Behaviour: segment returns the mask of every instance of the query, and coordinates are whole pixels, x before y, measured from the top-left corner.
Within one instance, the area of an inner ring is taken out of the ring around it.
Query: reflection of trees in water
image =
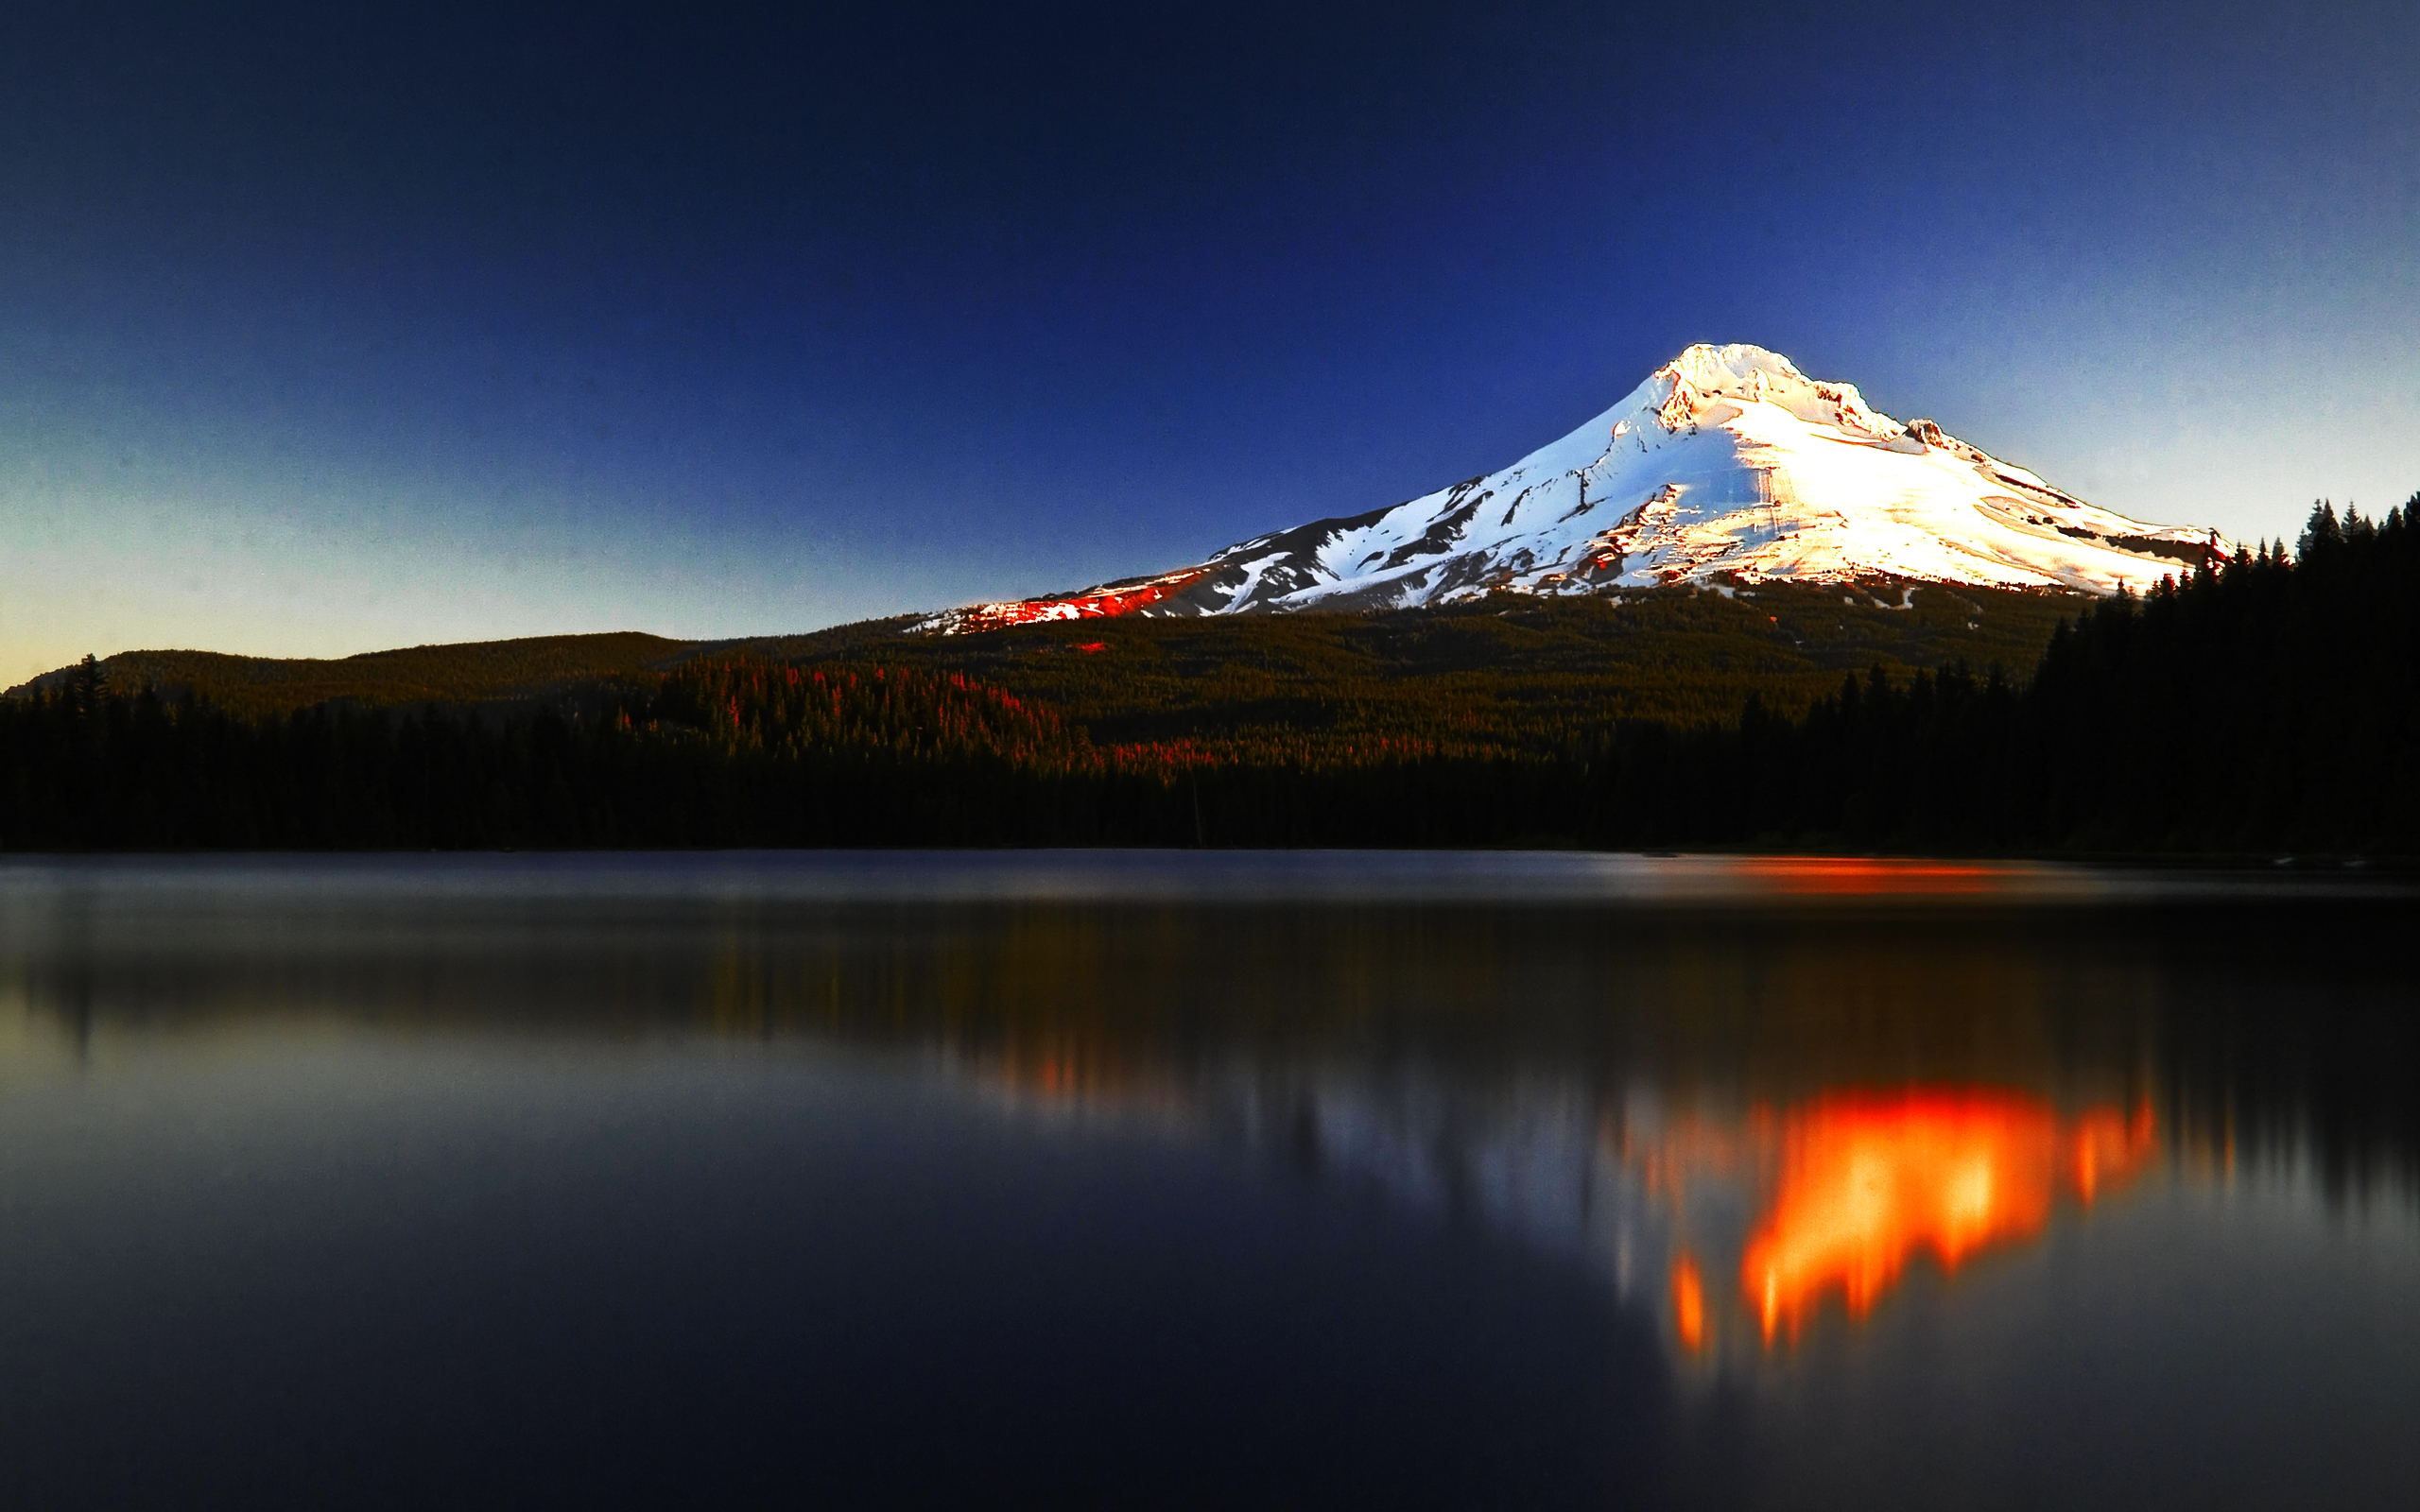
[[[2187,1179],[2318,1180],[2330,1198],[2420,1197],[2412,990],[2363,941],[2392,938],[2391,920],[2337,919],[2328,971],[2243,956],[2228,915],[1768,916],[1439,906],[829,906],[732,902],[454,902],[406,897],[377,907],[356,898],[258,909],[85,898],[0,934],[0,1006],[11,983],[59,1047],[90,1041],[95,1057],[206,1036],[348,1021],[379,1035],[781,1040],[903,1052],[1017,1109],[1145,1115],[1255,1149],[1324,1180],[1374,1188],[1396,1207],[1488,1230],[1588,1269],[1661,1317],[1682,1350],[1724,1359],[1830,1305],[1862,1311],[1915,1259],[1942,1264],[2035,1235],[2059,1209],[2094,1201],[2162,1156]],[[1748,1281],[1759,1257],[1788,1287],[1759,1301]],[[1994,1210],[1962,1207],[1986,1166]],[[0,1034],[0,1061],[33,1043]]]
[[[2411,985],[2393,980],[2382,971],[2355,977],[2297,978],[2275,972],[2231,991],[2212,990],[2163,1015],[2160,1030],[2164,1096],[2181,1150],[2201,1167],[2220,1172],[2307,1169],[2332,1205],[2387,1197],[2420,1206],[2420,1011]]]
[[[2400,919],[2330,905],[2325,962],[2247,948],[2249,938],[2296,937],[2296,909],[2100,912],[1687,914],[1565,906],[812,905],[744,900],[457,900],[407,894],[238,902],[200,895],[91,898],[11,921],[0,937],[0,978],[62,1028],[85,1022],[95,1040],[331,1016],[406,1032],[816,1038],[924,1050],[1028,1100],[1170,1108],[1337,1173],[1357,1173],[1423,1205],[1608,1254],[1604,1212],[1647,1204],[1637,1149],[1668,1126],[1716,1130],[1840,1086],[1977,1085],[2019,1090],[2066,1110],[2155,1100],[2175,1159],[2221,1170],[2307,1160],[2334,1197],[2383,1190],[2420,1196],[2413,991],[2389,954]]]

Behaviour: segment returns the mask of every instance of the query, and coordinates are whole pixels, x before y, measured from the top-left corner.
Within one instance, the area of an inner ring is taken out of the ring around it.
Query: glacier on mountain
[[[923,627],[946,632],[1114,614],[1198,615],[1325,609],[1403,608],[1449,603],[1496,591],[1565,595],[1675,583],[1891,579],[2108,593],[2188,571],[2229,545],[2211,530],[2149,525],[2092,506],[1917,419],[1905,424],[1868,406],[1854,386],[1809,379],[1783,355],[1752,345],[1693,345],[1595,420],[1505,469],[1385,509],[1313,523],[1231,545],[1197,565],[1065,593],[950,610]]]

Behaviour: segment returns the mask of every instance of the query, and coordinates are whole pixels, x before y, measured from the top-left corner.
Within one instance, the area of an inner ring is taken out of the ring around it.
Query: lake
[[[2420,1501],[2420,999],[2411,973],[2411,882],[2353,870],[2149,871],[2009,865],[1561,854],[1013,852],[16,859],[0,864],[0,1457],[12,1505],[682,1505],[2371,1506]]]

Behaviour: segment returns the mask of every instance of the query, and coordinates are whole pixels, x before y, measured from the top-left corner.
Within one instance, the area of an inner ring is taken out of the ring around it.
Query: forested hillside
[[[964,674],[1052,707],[1103,743],[1187,740],[1237,753],[1316,750],[1323,756],[1411,742],[1447,750],[1564,750],[1617,717],[1685,723],[1734,718],[1752,692],[1772,708],[1797,711],[1835,687],[1843,669],[1881,664],[1900,675],[1957,659],[2028,666],[2082,597],[1881,584],[1865,591],[1772,584],[1732,596],[1686,587],[1566,602],[1519,595],[1436,610],[1313,613],[1203,620],[1102,619],[959,636],[906,634],[912,618],[866,622],[809,635],[709,644],[639,635],[577,636],[414,648],[330,661],[274,661],[190,652],[127,652],[98,664],[105,685],[122,696],[152,690],[173,702],[195,696],[247,718],[287,713],[337,699],[376,709],[432,703],[571,707],[594,701],[582,685],[666,670],[690,658],[745,651],[788,662],[878,663]],[[37,685],[62,686],[73,669],[60,669]]]
[[[894,622],[752,644],[783,660],[869,659],[963,673],[1054,707],[1102,743],[1191,740],[1249,759],[1254,751],[1314,752],[1322,759],[1391,744],[1452,753],[1563,754],[1598,738],[1616,719],[1687,724],[1734,720],[1752,694],[1771,709],[1797,713],[1838,687],[1844,670],[1881,664],[1899,677],[1956,661],[2030,667],[2060,621],[2092,601],[2086,597],[1905,584],[1858,587],[1772,583],[1735,590],[1670,588],[1570,600],[1514,594],[1431,610],[1192,619],[1099,618],[949,636],[898,636]]]
[[[1247,622],[1253,641],[1202,622],[1108,621],[973,637],[906,639],[876,627],[708,654],[564,685],[554,698],[497,715],[425,702],[382,711],[358,698],[259,717],[88,665],[0,706],[0,845],[10,849],[1033,844],[1729,846],[2003,853],[2420,853],[2420,533],[2407,509],[2376,523],[2320,507],[2294,556],[2265,548],[2139,597],[1938,609],[1891,609],[1761,590],[1403,615],[1272,617]],[[2036,608],[2077,612],[2020,671],[1934,658],[1999,610],[2012,621]],[[1859,636],[1875,665],[1840,674]]]
[[[690,662],[666,675],[590,690],[592,711],[489,719],[441,708],[392,713],[337,704],[249,721],[205,704],[181,707],[151,694],[113,696],[93,666],[60,687],[0,706],[0,844],[9,848],[330,849],[1006,843],[1050,834],[1030,815],[1059,799],[1064,778],[1099,774],[1086,743],[1051,714],[960,679],[870,668],[803,669],[745,658]]]

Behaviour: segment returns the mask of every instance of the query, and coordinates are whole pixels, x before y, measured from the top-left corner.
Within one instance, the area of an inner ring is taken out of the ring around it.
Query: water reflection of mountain
[[[2150,1119],[2171,1168],[2238,1179],[2310,1176],[2339,1201],[2420,1196],[2413,993],[2391,955],[2398,914],[2358,906],[1964,912],[1682,912],[1560,905],[844,905],[752,900],[452,900],[406,893],[262,905],[204,896],[60,895],[0,932],[0,1005],[57,1032],[0,1040],[0,1058],[331,1018],[406,1034],[803,1037],[926,1054],[991,1095],[1066,1110],[1156,1111],[1453,1219],[1483,1223],[1664,1297],[1677,1256],[1746,1248],[1790,1111],[1854,1090],[1982,1089],[2037,1109],[2053,1143],[2092,1118]],[[2250,941],[2325,938],[2324,964]]]

